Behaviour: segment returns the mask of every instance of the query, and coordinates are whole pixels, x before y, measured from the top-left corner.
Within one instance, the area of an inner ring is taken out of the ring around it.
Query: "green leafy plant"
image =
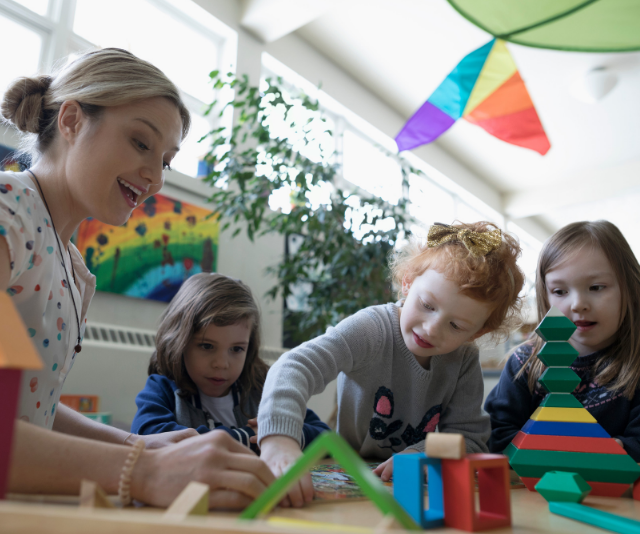
[[[402,197],[395,205],[354,187],[341,187],[335,154],[328,140],[332,134],[330,123],[319,108],[318,102],[301,93],[292,95],[283,88],[282,80],[267,80],[262,88],[251,86],[247,77],[237,78],[214,71],[211,76],[215,89],[235,90],[233,99],[219,110],[220,104],[215,100],[207,111],[218,110],[221,116],[229,105],[236,109],[232,129],[218,128],[203,138],[211,143],[206,159],[213,169],[205,179],[216,188],[210,199],[214,210],[220,214],[222,230],[234,223],[244,222],[248,237],[252,240],[261,235],[275,232],[285,237],[301,235],[299,247],[289,249],[280,262],[267,269],[277,277],[277,284],[267,293],[274,299],[279,294],[286,298],[301,288],[307,289],[304,309],[284,311],[285,335],[295,344],[323,333],[327,327],[365,307],[395,300],[388,277],[388,256],[397,241],[407,236],[410,219],[407,200]],[[290,198],[284,209],[271,210],[268,205],[274,194]],[[408,188],[408,175],[417,171],[401,160],[404,189]]]

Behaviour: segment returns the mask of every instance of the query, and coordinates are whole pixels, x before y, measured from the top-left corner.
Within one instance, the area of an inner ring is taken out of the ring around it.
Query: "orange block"
[[[11,298],[6,292],[2,291],[0,294],[0,310],[2,310],[2,319],[0,322],[0,369],[30,369],[32,370],[41,369],[43,365],[38,353],[30,339],[22,319],[14,305]]]

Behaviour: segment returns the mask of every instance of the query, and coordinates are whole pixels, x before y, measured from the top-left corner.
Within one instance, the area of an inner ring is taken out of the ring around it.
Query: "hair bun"
[[[40,131],[40,119],[42,115],[43,99],[53,80],[50,76],[44,75],[32,77],[22,77],[15,80],[7,89],[4,95],[2,103],[0,107],[0,112],[4,118],[14,124],[20,131],[38,134]]]

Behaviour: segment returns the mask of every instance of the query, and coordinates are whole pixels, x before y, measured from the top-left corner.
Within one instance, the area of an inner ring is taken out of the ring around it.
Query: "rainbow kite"
[[[410,118],[396,138],[399,151],[408,150],[435,140],[461,118],[479,126],[492,135],[506,142],[533,150],[544,156],[550,148],[550,144],[528,92],[504,41],[495,39],[469,54],[460,62],[416,113]]]

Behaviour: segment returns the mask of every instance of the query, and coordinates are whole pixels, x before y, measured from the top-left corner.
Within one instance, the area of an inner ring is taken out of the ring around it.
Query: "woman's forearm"
[[[131,449],[127,447],[71,436],[58,432],[45,430],[32,424],[21,421],[16,421],[9,479],[9,491],[15,493],[37,493],[78,494],[82,478],[95,481],[108,493],[113,494],[117,493],[118,483],[122,468]]]
[[[74,436],[121,445],[130,434],[116,428],[96,422],[77,412],[59,403],[53,427],[55,431]],[[131,443],[126,443],[126,445],[131,445]]]

